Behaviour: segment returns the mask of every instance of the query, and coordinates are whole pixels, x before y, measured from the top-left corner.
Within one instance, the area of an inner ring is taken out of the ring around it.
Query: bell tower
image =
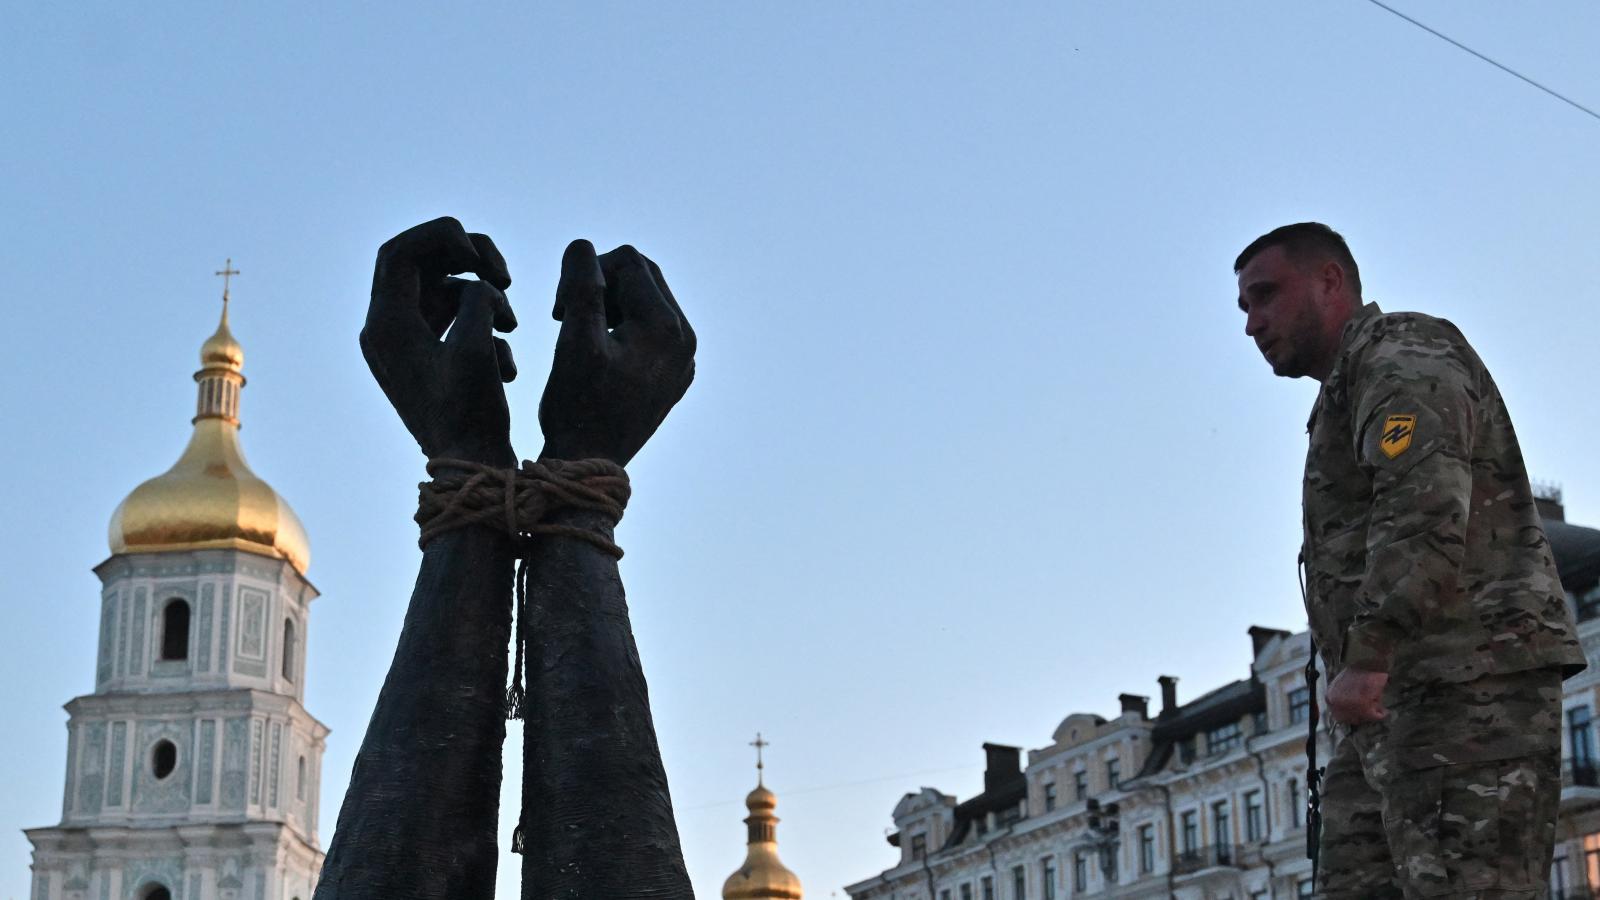
[[[109,529],[110,557],[94,569],[102,583],[94,691],[67,702],[69,736],[61,824],[25,831],[34,846],[32,900],[309,900],[323,860],[316,829],[322,753],[328,730],[302,706],[310,605],[318,594],[306,577],[310,542],[290,506],[248,467],[239,444],[243,351],[228,326],[228,289],[224,287],[221,323],[202,346],[193,433],[179,460],[166,472],[141,484],[115,509]]]

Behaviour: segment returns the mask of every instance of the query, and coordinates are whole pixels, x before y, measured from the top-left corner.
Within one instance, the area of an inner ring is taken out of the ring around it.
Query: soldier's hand
[[[517,324],[504,292],[511,280],[501,255],[487,235],[467,233],[457,219],[444,217],[414,227],[387,241],[378,251],[370,307],[359,340],[370,370],[426,455],[459,458],[489,465],[508,466],[516,463],[509,442],[509,415],[502,385],[517,374],[508,345],[493,332],[510,332]],[[451,277],[466,272],[477,274],[482,281]]]
[[[1380,721],[1388,716],[1382,702],[1382,695],[1389,677],[1387,673],[1345,668],[1328,685],[1326,696],[1330,716],[1336,721],[1349,726]]]
[[[605,458],[625,466],[656,430],[693,380],[696,337],[656,264],[629,245],[597,257],[590,242],[577,239],[565,251],[553,315],[562,322],[549,379],[540,404],[539,417],[546,441],[543,456],[556,459]]]

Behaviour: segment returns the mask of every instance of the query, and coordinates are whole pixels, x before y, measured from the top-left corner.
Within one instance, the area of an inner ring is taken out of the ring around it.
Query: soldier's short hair
[[[1278,227],[1252,241],[1239,255],[1234,264],[1233,270],[1236,275],[1257,255],[1270,247],[1280,246],[1290,259],[1298,263],[1315,262],[1331,259],[1343,267],[1352,295],[1359,300],[1361,296],[1361,285],[1358,267],[1343,237],[1327,225],[1314,222],[1303,222]]]

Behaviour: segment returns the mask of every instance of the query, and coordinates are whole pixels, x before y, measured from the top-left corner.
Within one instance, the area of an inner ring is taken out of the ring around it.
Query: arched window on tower
[[[285,619],[283,631],[282,676],[285,680],[294,681],[296,646],[296,635],[293,619]]]
[[[169,890],[165,886],[158,884],[153,884],[146,889],[141,895],[142,900],[172,900],[172,896]]]
[[[161,646],[160,660],[186,660],[188,656],[190,623],[190,608],[188,602],[175,598],[168,601],[162,612]]]

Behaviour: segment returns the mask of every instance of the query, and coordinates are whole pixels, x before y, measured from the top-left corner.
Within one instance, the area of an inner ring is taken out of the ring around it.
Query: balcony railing
[[[1179,852],[1173,864],[1173,874],[1184,875],[1215,867],[1238,867],[1241,863],[1243,847],[1230,844],[1210,845]]]
[[[1588,759],[1569,759],[1562,762],[1562,782],[1564,786],[1600,787],[1600,760]]]

